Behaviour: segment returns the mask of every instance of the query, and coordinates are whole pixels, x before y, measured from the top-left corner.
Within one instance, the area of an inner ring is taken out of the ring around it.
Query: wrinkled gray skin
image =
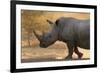
[[[36,33],[34,32],[40,42],[40,47],[46,48],[47,47],[55,43],[57,40],[65,42],[68,47],[68,49],[69,55],[65,58],[71,59],[72,57],[73,52],[74,52],[79,56],[77,57],[81,58],[83,54],[80,52],[79,51],[77,47],[83,48],[86,49],[90,49],[90,20],[80,20],[73,18],[62,17],[60,18],[54,23],[49,20],[46,21],[50,24],[51,24],[55,25],[53,26],[51,31],[48,33],[43,34],[45,35],[40,36]]]

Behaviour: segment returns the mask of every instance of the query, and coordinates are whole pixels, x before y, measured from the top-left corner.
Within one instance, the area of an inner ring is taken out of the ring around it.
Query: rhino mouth
[[[40,44],[40,47],[42,48],[46,48],[49,47],[44,44]]]

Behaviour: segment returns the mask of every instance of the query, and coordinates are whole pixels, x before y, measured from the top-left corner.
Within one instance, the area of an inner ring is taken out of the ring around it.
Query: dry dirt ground
[[[21,57],[21,62],[25,63],[26,62],[34,62],[49,61],[56,61],[54,60],[59,61],[65,60],[65,58],[68,54],[68,49],[66,44],[62,42],[58,41],[54,44],[50,46],[47,48],[43,48],[39,47],[39,42],[37,40],[31,41],[31,47],[24,46],[28,44],[27,43],[26,41],[22,41]],[[81,48],[78,48],[81,53],[82,51],[83,55],[82,59],[89,59],[90,57],[90,52],[91,51],[87,50]],[[78,57],[77,56],[74,52],[73,55],[73,60],[80,60],[76,58]]]

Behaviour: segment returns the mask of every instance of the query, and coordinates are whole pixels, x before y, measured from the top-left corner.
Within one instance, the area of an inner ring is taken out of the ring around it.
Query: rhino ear
[[[57,27],[59,23],[59,20],[58,21],[57,19],[55,23]]]
[[[50,24],[54,24],[55,23],[49,20],[46,21]]]

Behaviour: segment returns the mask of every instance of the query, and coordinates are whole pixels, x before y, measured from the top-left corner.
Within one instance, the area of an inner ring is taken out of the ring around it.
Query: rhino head
[[[35,36],[37,37],[40,42],[39,46],[40,44],[40,47],[45,48],[55,43],[58,39],[58,29],[56,25],[56,24],[49,20],[46,21],[50,24],[50,25],[52,29],[47,33],[43,33],[40,35],[36,32],[34,31]],[[53,25],[53,26],[52,27],[52,25]]]

